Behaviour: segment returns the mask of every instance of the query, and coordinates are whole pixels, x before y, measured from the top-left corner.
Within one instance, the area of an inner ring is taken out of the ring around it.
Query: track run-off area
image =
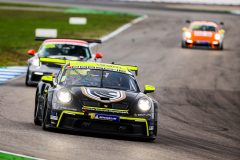
[[[148,19],[134,25],[98,46],[98,52],[103,54],[102,62],[110,63],[114,61],[116,64],[137,65],[139,69],[137,80],[142,91],[147,84],[155,86],[156,92],[148,94],[159,102],[158,124],[158,134],[155,141],[147,142],[121,137],[111,137],[104,135],[85,134],[60,131],[44,131],[33,123],[34,104],[36,87],[25,87],[25,77],[20,78],[0,85],[0,150],[28,156],[51,160],[60,159],[140,159],[144,160],[151,159],[173,159],[180,160],[193,159],[236,160],[240,159],[240,27],[240,16],[220,13],[189,12],[185,11],[163,10],[146,6],[142,7],[131,7],[126,4],[117,5],[97,5],[58,0],[43,4],[50,4],[58,6],[66,6],[116,11],[128,12],[148,15]],[[182,27],[188,26],[185,19],[196,20],[221,21],[225,22],[223,28],[226,32],[224,42],[224,50],[181,49]],[[96,46],[91,50],[96,53]]]

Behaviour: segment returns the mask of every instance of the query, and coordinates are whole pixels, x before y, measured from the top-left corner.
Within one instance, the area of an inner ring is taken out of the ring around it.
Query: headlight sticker
[[[65,81],[66,77],[67,76],[63,76],[61,79],[61,82]]]

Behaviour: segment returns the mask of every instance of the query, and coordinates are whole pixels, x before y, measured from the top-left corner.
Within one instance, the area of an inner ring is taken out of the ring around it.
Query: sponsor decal
[[[212,32],[206,32],[198,31],[194,31],[194,36],[201,36],[212,37]]]
[[[210,42],[208,41],[196,41],[197,44],[208,44]]]
[[[155,123],[151,122],[150,121],[149,126],[153,126],[154,124]]]
[[[58,116],[56,116],[50,115],[50,119],[53,120],[58,120]]]
[[[119,130],[123,130],[122,131],[127,129],[127,126],[119,126]]]
[[[154,126],[149,126],[149,130],[154,130]]]
[[[126,114],[130,114],[126,111],[110,110],[103,109],[93,108],[88,108],[82,107],[82,111],[83,110],[87,109],[85,110],[95,111],[99,111],[111,113],[117,113]]]
[[[72,108],[62,106],[58,106],[57,110],[58,109],[63,110],[76,111],[78,110],[74,108]]]
[[[101,102],[108,103],[120,101],[125,99],[126,97],[125,91],[114,90],[110,89],[94,88],[81,87],[82,93],[86,96],[90,98]]]
[[[91,119],[107,120],[112,121],[120,121],[120,117],[118,116],[105,115],[99,114],[91,114]]]
[[[151,114],[136,114],[135,112],[134,116],[151,116]]]
[[[91,122],[84,122],[83,121],[82,126],[86,127],[90,126]]]

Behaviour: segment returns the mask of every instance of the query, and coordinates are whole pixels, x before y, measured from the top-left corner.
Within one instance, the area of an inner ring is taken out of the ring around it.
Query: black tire
[[[49,130],[46,126],[47,119],[48,115],[47,108],[47,94],[44,102],[44,111],[43,112],[41,125],[43,130]]]
[[[41,120],[40,122],[38,118],[39,110],[39,105],[38,96],[39,98],[38,89],[36,95],[35,100],[35,104],[34,117],[34,124],[37,125],[41,125]]]
[[[184,43],[186,42],[182,41],[181,46],[182,48],[186,48]]]
[[[157,132],[158,122],[158,105],[154,105],[154,129],[153,133],[156,137],[157,136]]]
[[[28,80],[29,74],[29,65],[28,67],[25,80],[25,85],[28,86],[29,86],[28,82],[29,78]]]
[[[219,50],[223,50],[223,43],[222,43],[220,48],[219,49]]]

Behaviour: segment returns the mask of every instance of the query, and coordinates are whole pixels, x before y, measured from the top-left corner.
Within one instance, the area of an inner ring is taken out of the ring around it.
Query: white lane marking
[[[230,12],[233,14],[240,15],[240,10],[234,10]]]
[[[11,155],[18,156],[31,159],[38,160],[46,160],[44,159],[43,159],[32,157],[19,154],[8,152],[0,150],[0,153],[10,154]]]
[[[102,39],[102,43],[103,42],[115,36],[125,30],[132,26],[132,24],[135,24],[148,18],[148,16],[146,15],[142,15],[144,16],[135,19],[131,22],[127,24],[124,25],[111,33],[107,35],[100,38],[101,41]],[[89,47],[93,47],[97,45],[96,43],[93,43],[89,45]]]
[[[20,75],[22,73],[12,72],[0,72],[0,75]]]
[[[12,76],[8,75],[9,76],[5,75],[0,75],[0,78],[14,78],[16,76]]]
[[[6,68],[17,69],[22,70],[26,70],[28,68],[26,66],[20,67],[14,66],[10,66],[12,67],[3,67],[3,69]]]
[[[7,72],[11,71],[12,72],[28,72],[26,70],[22,70],[10,69],[2,69],[1,67],[0,71]]]

